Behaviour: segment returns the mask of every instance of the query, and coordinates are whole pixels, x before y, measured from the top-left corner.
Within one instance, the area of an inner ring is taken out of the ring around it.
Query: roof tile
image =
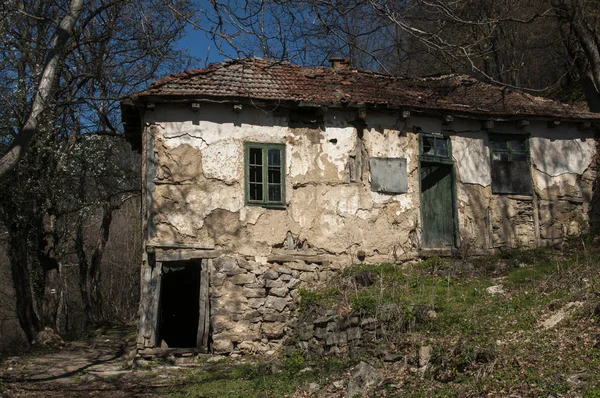
[[[471,114],[495,116],[516,115],[559,118],[600,120],[600,114],[580,110],[568,105],[508,88],[484,83],[468,76],[456,75],[416,78],[396,77],[373,72],[353,69],[341,70],[326,68],[306,68],[279,61],[255,58],[227,61],[200,69],[192,70],[166,77],[150,85],[148,89],[133,95],[133,99],[142,100],[150,96],[209,98],[240,98],[297,102],[301,101],[328,104],[355,103],[402,108],[415,108],[425,110],[450,111]]]

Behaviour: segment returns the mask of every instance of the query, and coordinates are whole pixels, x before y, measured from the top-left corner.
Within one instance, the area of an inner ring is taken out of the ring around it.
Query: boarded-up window
[[[516,135],[492,135],[490,138],[492,186],[492,192],[502,194],[517,194],[532,195],[532,179],[529,161],[529,151],[527,137]]]
[[[406,193],[408,189],[407,168],[407,162],[406,158],[371,158],[369,162],[371,174],[371,189],[376,192],[393,193]]]

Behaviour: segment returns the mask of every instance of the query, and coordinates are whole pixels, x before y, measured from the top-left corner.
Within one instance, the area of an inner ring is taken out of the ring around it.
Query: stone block
[[[253,298],[248,301],[248,303],[249,307],[253,309],[257,309],[265,304],[265,298]]]
[[[283,264],[293,271],[296,270],[296,271],[311,272],[315,271],[317,268],[317,266],[313,264],[308,264],[302,261],[294,261],[296,262],[291,262]]]
[[[213,336],[213,341],[211,346],[214,353],[217,354],[225,354],[230,353],[233,349],[233,344],[231,340],[223,339],[219,338],[218,335],[217,336]]]
[[[265,283],[265,287],[268,288],[281,288],[284,286],[284,282],[280,280],[266,280]]]
[[[249,261],[243,258],[238,258],[238,260],[237,262],[239,267],[244,269],[247,271],[252,271],[257,268],[259,267],[257,263]]]
[[[264,288],[265,286],[265,281],[263,280],[256,280],[255,282],[246,284],[245,287],[250,288]]]
[[[298,338],[303,341],[307,341],[314,337],[314,333],[313,326],[310,324],[305,323],[303,324],[298,326],[297,329]]]
[[[286,321],[286,316],[280,314],[274,310],[273,311],[275,312],[271,313],[267,313],[263,315],[263,318],[265,322],[282,322]]]
[[[299,279],[303,282],[305,282],[310,283],[315,281],[315,274],[311,272],[304,272],[299,275]]]
[[[280,266],[276,269],[278,273],[282,274],[291,275],[292,273],[292,271],[289,267],[285,266]]]
[[[271,339],[277,339],[283,337],[285,334],[285,323],[279,322],[266,322],[262,324],[262,333],[266,338]]]
[[[289,290],[285,287],[281,287],[283,288],[274,288],[270,289],[269,294],[275,296],[280,297],[284,297],[287,295],[288,291]]]
[[[243,295],[247,298],[262,298],[266,296],[266,292],[264,288],[248,288],[244,287],[243,290]]]
[[[331,314],[327,314],[318,318],[313,321],[313,324],[317,326],[326,326],[327,324],[335,319],[335,315]]]
[[[266,279],[274,280],[277,279],[279,277],[279,273],[277,271],[270,269],[265,272],[264,271],[263,278]]]
[[[258,322],[262,317],[260,313],[258,311],[254,310],[253,311],[249,311],[244,314],[243,315],[241,319],[247,320],[250,322]]]
[[[274,309],[280,312],[284,310],[287,306],[288,305],[287,301],[283,298],[276,297],[272,296],[268,296],[265,303],[265,307]]]
[[[246,273],[244,274],[238,274],[230,278],[231,283],[235,284],[236,285],[244,285],[252,283],[256,281],[255,275]]]
[[[282,274],[279,276],[279,280],[284,281],[282,282],[287,282],[293,279],[292,275],[288,274]]]
[[[357,340],[361,338],[362,336],[362,332],[360,328],[356,327],[352,328],[351,328],[346,331],[347,335],[347,339],[352,341],[353,340]]]
[[[227,277],[225,273],[216,272],[212,272],[210,276],[210,282],[211,286],[213,286],[217,287],[222,285],[226,277]]]
[[[299,279],[291,278],[288,283],[287,286],[288,289],[293,289],[297,287],[301,282]]]
[[[213,265],[215,269],[219,272],[226,273],[233,270],[238,267],[236,259],[232,257],[225,256],[221,257],[220,257],[213,260]]]
[[[270,308],[267,308],[263,306],[257,309],[259,313],[260,313],[263,315],[272,314],[276,314],[279,312],[274,309]],[[264,300],[266,300],[265,298]]]
[[[327,333],[325,328],[320,328],[318,327],[314,329],[314,337],[320,339],[325,339]]]
[[[329,333],[326,337],[326,344],[330,346],[334,345],[339,346],[343,346],[347,345],[348,340],[346,331],[341,331],[343,332]]]

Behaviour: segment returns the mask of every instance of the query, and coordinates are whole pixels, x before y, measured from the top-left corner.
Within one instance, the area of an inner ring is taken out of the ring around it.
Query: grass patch
[[[278,361],[271,362],[255,360],[244,363],[236,363],[225,361],[214,364],[209,364],[203,369],[190,371],[184,378],[185,382],[183,388],[171,392],[171,397],[212,397],[235,398],[246,397],[250,398],[281,397],[288,396],[300,386],[310,382],[325,383],[330,375],[341,372],[349,366],[350,360],[343,358],[327,358],[316,360],[307,360],[301,353],[296,352]]]

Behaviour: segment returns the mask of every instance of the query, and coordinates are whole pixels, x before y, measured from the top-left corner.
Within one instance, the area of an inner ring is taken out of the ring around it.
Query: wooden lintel
[[[518,120],[516,123],[517,128],[521,129],[524,128],[530,124],[531,123],[527,120],[523,119],[524,120]]]
[[[367,109],[365,105],[363,104],[359,104],[357,111],[358,113],[358,117],[363,120],[365,120],[367,116]]]
[[[488,130],[493,130],[495,125],[494,121],[492,120],[485,120],[487,121],[483,121],[482,124],[483,129]]]
[[[303,261],[309,263],[328,265],[331,259],[327,256],[316,256],[293,254],[281,254],[279,255],[272,255],[267,257],[267,262],[274,262],[281,263],[288,262]]]
[[[561,121],[559,120],[550,120],[552,121],[548,121],[548,124],[547,122],[549,128],[553,128],[558,127],[561,123]]]
[[[583,121],[585,122],[580,122],[578,125],[578,129],[581,130],[587,130],[591,129],[591,122],[589,121]]]
[[[211,250],[175,250],[169,251],[161,249],[157,249],[155,255],[157,261],[165,262],[170,261],[185,261],[193,259],[210,259],[218,257],[221,255],[221,251]]]
[[[200,243],[189,243],[167,242],[153,242],[151,241],[146,243],[146,247],[162,248],[167,249],[207,249],[207,250],[216,248],[213,244],[204,243],[198,242]]]

